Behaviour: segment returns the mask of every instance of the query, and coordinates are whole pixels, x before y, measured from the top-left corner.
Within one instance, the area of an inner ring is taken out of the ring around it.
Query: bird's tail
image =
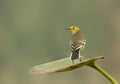
[[[71,60],[80,59],[81,61],[80,53],[79,49],[71,53],[71,57],[70,55]]]

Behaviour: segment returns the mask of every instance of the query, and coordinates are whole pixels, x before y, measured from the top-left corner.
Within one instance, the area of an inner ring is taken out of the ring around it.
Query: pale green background
[[[120,25],[120,0],[0,0],[0,84],[110,84],[109,81],[104,78],[101,74],[90,68],[86,67],[69,72],[62,73],[49,75],[40,75],[34,76],[29,74],[29,69],[35,65],[66,57],[70,55],[69,43],[70,37],[70,33],[64,29],[72,25],[76,25],[80,27],[82,32],[85,34],[87,40],[87,44],[85,49],[80,53],[86,58],[102,55],[106,58],[96,63],[101,66],[120,82]]]

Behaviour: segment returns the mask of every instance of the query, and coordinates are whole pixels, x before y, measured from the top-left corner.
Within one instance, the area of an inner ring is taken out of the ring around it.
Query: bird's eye
[[[75,29],[73,26],[73,31]]]

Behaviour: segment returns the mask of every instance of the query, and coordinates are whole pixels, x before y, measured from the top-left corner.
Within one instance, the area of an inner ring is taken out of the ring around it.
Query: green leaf
[[[101,56],[97,56],[99,57],[96,57],[84,60],[80,62],[81,61],[76,60],[74,61],[78,61],[74,64],[72,64],[72,60],[71,62],[70,58],[66,58],[62,59],[47,63],[35,66],[34,67],[30,69],[30,74],[37,74],[35,75],[40,74],[46,74],[55,73],[69,71],[79,68],[81,68],[83,66],[88,66],[98,71],[99,72],[113,84],[118,84],[118,82],[109,74],[101,68],[95,64],[95,61],[99,59],[103,59],[105,57]]]
[[[38,65],[33,67],[33,68],[30,69],[30,74],[46,74],[60,72],[70,71],[81,67],[84,66],[85,66],[95,61],[96,60],[105,58],[103,56],[99,56],[97,57],[96,57],[84,60],[80,62],[76,60],[74,60],[78,62],[74,64],[72,64],[72,62],[69,57],[67,58],[62,59],[47,63]]]

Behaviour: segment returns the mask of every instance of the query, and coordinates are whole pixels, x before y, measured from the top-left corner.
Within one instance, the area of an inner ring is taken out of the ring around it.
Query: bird
[[[70,30],[72,34],[71,39],[69,44],[70,44],[71,53],[70,58],[71,59],[73,64],[74,64],[74,60],[77,59],[79,59],[81,63],[81,60],[80,51],[83,50],[86,44],[86,40],[84,34],[83,34],[78,26],[69,26],[71,27],[67,28],[67,30]]]

